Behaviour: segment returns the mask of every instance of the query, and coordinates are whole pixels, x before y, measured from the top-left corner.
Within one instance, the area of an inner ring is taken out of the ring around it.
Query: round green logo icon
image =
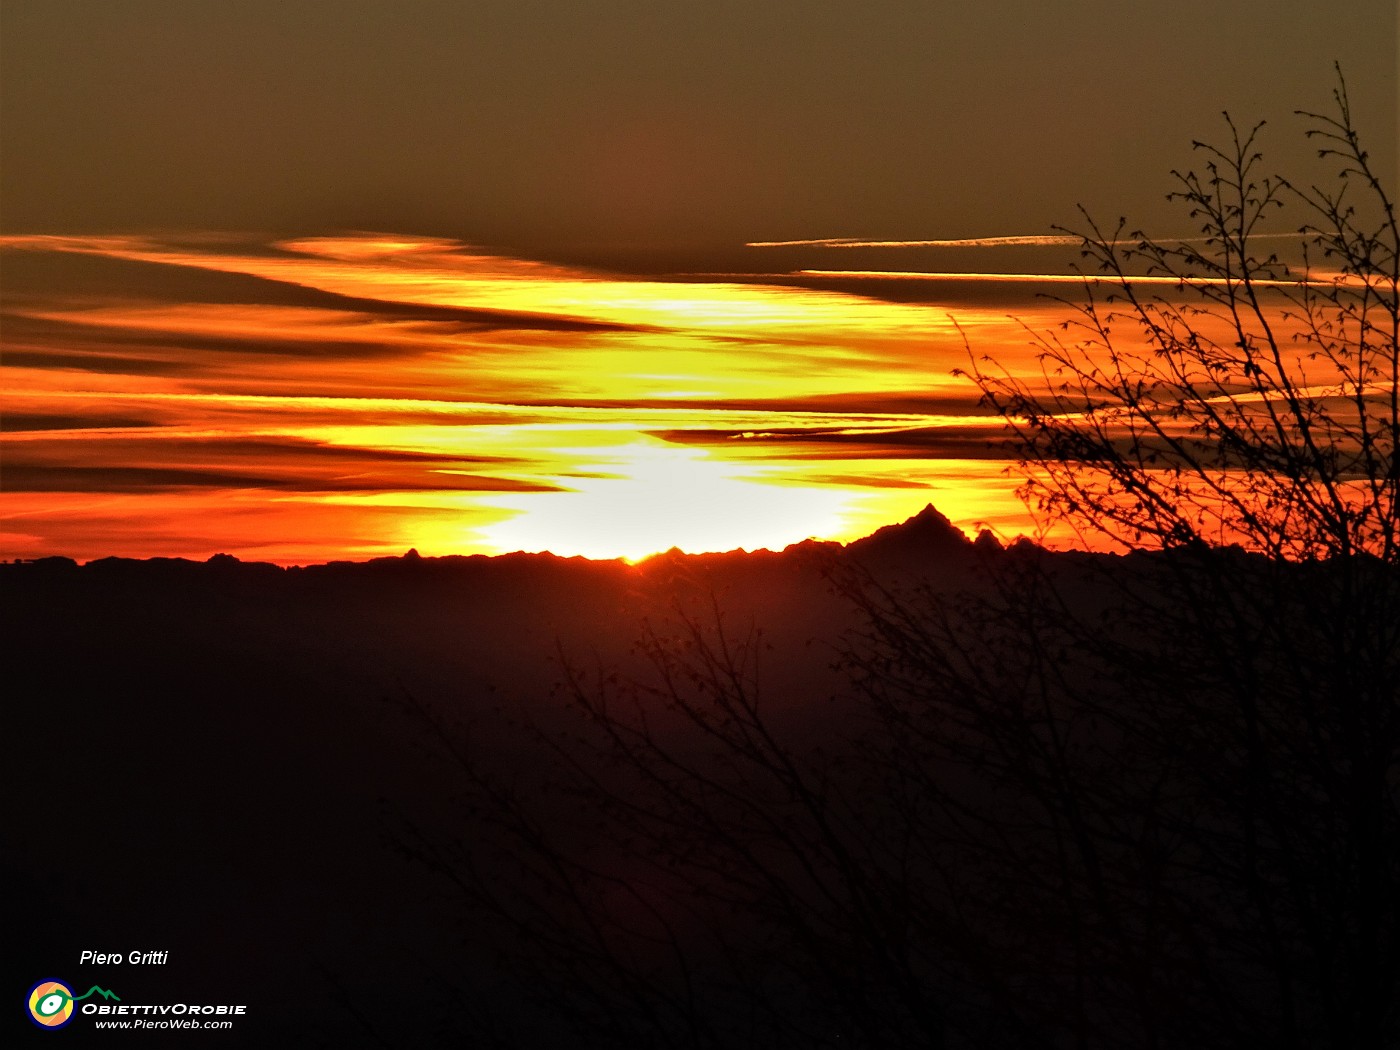
[[[37,984],[30,990],[27,1001],[30,1017],[38,1025],[48,1028],[57,1028],[66,1025],[72,1018],[74,1011],[74,1000],[70,989],[60,981],[46,980]]]

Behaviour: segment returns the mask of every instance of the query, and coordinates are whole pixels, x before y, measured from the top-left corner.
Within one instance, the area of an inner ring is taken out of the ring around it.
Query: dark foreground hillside
[[[1326,603],[1394,587],[1393,572],[1372,566],[1277,567],[1233,553],[1108,559],[968,542],[929,512],[845,551],[812,543],[778,554],[659,557],[639,566],[533,556],[389,560],[291,569],[234,562],[42,562],[0,566],[7,676],[5,887],[12,1001],[42,978],[113,990],[125,1003],[245,1003],[230,1032],[97,1032],[81,1013],[60,1037],[17,1017],[21,1037],[184,1045],[1015,1046],[1249,1046],[1264,1032],[1285,1045],[1382,1045],[1397,1032],[1396,651],[1389,626],[1343,627]],[[169,952],[164,964],[79,962],[83,953]]]

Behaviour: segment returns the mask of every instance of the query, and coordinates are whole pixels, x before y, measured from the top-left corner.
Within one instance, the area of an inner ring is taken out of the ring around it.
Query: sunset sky
[[[605,557],[784,545],[811,536],[848,540],[934,504],[965,528],[989,525],[1008,538],[1032,528],[969,383],[950,374],[972,349],[1020,370],[1033,365],[1028,333],[1063,316],[1040,292],[1073,296],[1074,251],[1051,227],[1079,222],[1076,204],[1169,237],[1195,232],[1166,199],[1172,169],[1192,165],[1191,140],[1219,136],[1221,111],[1269,122],[1262,144],[1274,169],[1312,171],[1294,108],[1325,109],[1341,61],[1360,128],[1381,171],[1396,172],[1397,28],[1394,2],[1319,3],[881,2],[257,2],[7,0],[0,8],[0,419],[0,557],[236,556],[293,563],[419,551],[432,555],[532,550]]]

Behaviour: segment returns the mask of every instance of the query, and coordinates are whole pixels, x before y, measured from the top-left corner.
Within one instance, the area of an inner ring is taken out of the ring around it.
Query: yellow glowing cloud
[[[888,303],[836,293],[729,283],[685,283],[611,278],[580,269],[474,253],[464,246],[450,252],[451,241],[406,241],[370,236],[363,238],[325,238],[283,242],[277,246],[298,253],[292,257],[195,252],[157,245],[144,238],[5,238],[0,246],[77,252],[252,275],[346,295],[401,302],[472,307],[621,324],[714,328],[819,328],[827,325],[938,326],[937,316],[922,307]]]

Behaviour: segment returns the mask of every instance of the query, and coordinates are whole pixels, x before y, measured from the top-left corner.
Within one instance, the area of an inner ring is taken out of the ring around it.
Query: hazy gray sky
[[[440,235],[543,253],[726,246],[753,239],[836,236],[951,237],[1037,232],[1074,217],[1074,203],[1157,222],[1170,168],[1191,163],[1190,140],[1218,134],[1220,110],[1271,121],[1265,148],[1284,167],[1300,145],[1292,110],[1327,106],[1334,59],[1344,63],[1359,121],[1381,163],[1395,171],[1397,30],[1395,0],[1325,4],[1295,0],[1183,0],[1179,2],[851,0],[380,0],[7,0],[1,5],[0,220],[8,232],[223,228],[288,231],[371,229]]]

